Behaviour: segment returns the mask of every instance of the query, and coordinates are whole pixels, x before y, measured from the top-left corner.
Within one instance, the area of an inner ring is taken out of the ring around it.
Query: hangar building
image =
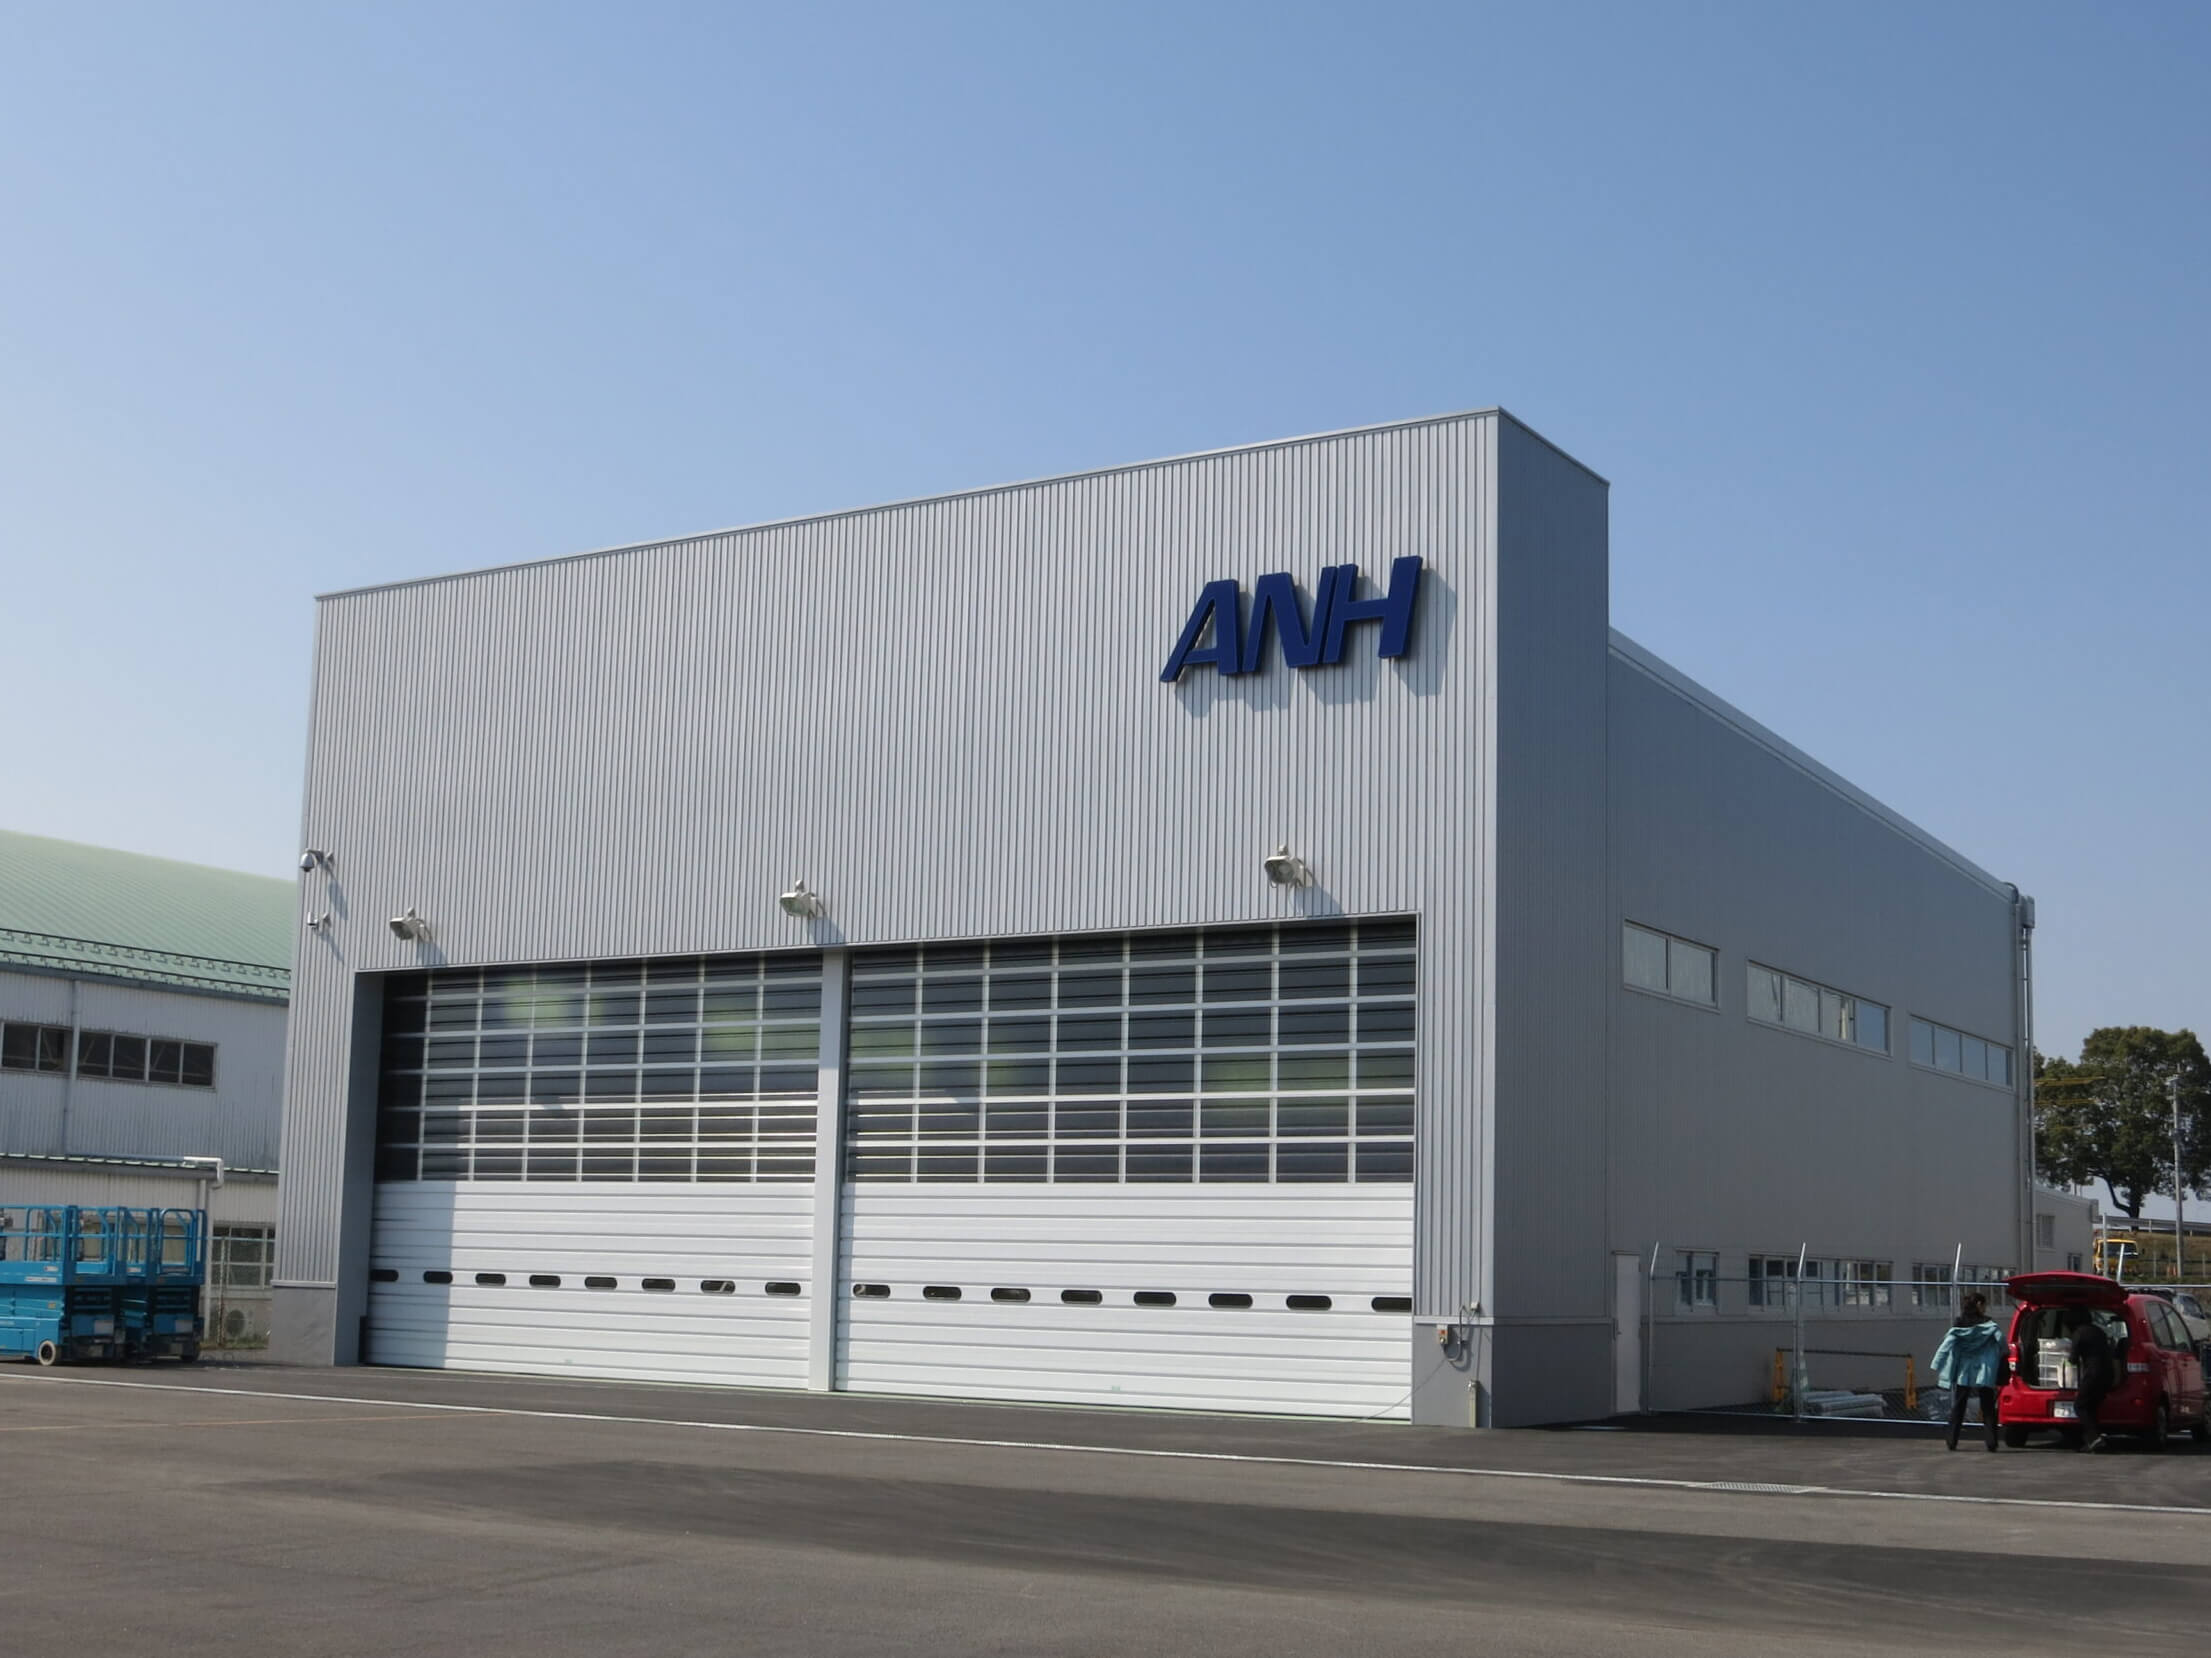
[[[305,877],[291,1016],[276,1298],[281,1357],[807,1388],[1508,1424],[1597,1416],[1644,1400],[1648,1269],[1745,1273],[1804,1255],[1833,1267],[2031,1260],[2024,1091],[2029,905],[2012,889],[1608,628],[1607,485],[1508,415],[1488,410],[332,595],[320,603],[304,841],[324,858]],[[1671,1367],[1663,1404],[1748,1390],[1773,1343],[1713,1321],[1708,1364]]]

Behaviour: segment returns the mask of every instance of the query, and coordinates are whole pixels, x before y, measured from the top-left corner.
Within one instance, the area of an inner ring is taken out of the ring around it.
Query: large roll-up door
[[[1370,1416],[1406,1416],[1410,1381],[1414,938],[1408,921],[1258,927],[862,952],[854,957],[844,1225],[839,1291],[839,1385],[859,1391]]]
[[[808,955],[598,963],[529,969],[451,970],[397,979],[387,989],[366,1360],[376,1363],[798,1387],[806,1384],[819,1033],[820,958]]]
[[[1408,1414],[1411,1209],[1409,1189],[1347,1186],[1290,1196],[1277,1187],[966,1186],[921,1188],[849,1187],[839,1386],[855,1391],[1137,1406],[1404,1418]]]

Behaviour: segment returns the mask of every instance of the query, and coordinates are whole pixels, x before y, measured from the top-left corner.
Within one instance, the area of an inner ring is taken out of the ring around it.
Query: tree
[[[2136,1222],[2148,1195],[2174,1189],[2171,1078],[2179,1078],[2182,1126],[2180,1174],[2183,1184],[2200,1192],[2211,1172],[2211,1059],[2192,1030],[2170,1032],[2142,1026],[2098,1028],[2086,1038],[2079,1061],[2035,1055],[2036,1169],[2046,1178],[2069,1184],[2102,1181],[2115,1207]]]

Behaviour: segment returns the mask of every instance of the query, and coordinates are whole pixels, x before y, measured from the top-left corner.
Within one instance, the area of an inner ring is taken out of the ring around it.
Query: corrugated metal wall
[[[0,1163],[0,1204],[54,1203],[84,1206],[195,1207],[201,1202],[203,1184],[170,1171],[105,1168],[82,1169],[12,1160]],[[277,1219],[277,1190],[274,1181],[230,1181],[207,1196],[210,1213],[215,1224],[273,1224]]]
[[[1501,1322],[1578,1320],[1610,1341],[1605,1254],[1606,1081],[1602,1035],[1610,980],[1605,897],[1606,822],[1607,486],[1522,427],[1502,426],[1498,433],[1498,614],[1496,929],[1496,1142],[1490,1162],[1497,1239],[1489,1307]],[[1610,1409],[1602,1363],[1572,1372],[1554,1364],[1533,1390],[1496,1377],[1501,1402],[1532,1391],[1561,1414],[1601,1415]]]
[[[1610,666],[1612,937],[1625,919],[1696,940],[1719,951],[1716,1012],[1621,988],[1618,942],[1610,959],[1613,1247],[1631,1251],[1720,1251],[1722,1275],[1741,1275],[1744,1251],[1890,1260],[1906,1275],[1915,1259],[1948,1264],[1962,1242],[1969,1262],[2016,1264],[2020,1200],[2012,1091],[1911,1065],[1907,1020],[1915,1014],[1995,1039],[2017,1041],[2009,889],[1753,736],[1625,645]],[[1888,1006],[1888,1056],[1747,1019],[1746,966],[1751,960]]]
[[[0,1150],[104,1156],[169,1157],[215,1154],[240,1167],[275,1168],[277,1161],[287,1011],[281,1005],[79,980],[76,986],[76,1023],[79,1029],[178,1038],[217,1045],[216,1086],[213,1090],[12,1072],[0,1084]],[[70,1017],[69,980],[45,975],[0,973],[0,1017],[66,1023]]]
[[[1478,780],[1483,774],[1485,439],[1495,417],[1479,414],[1340,435],[338,597],[321,607],[304,838],[337,854],[330,935],[305,941],[295,974],[281,1282],[328,1285],[338,1277],[351,974],[415,966],[1225,922],[1306,913],[1416,912],[1421,921],[1422,1236],[1415,1295],[1449,1314],[1470,1298],[1478,1217],[1470,1203],[1485,1076],[1468,1010],[1482,998]],[[1358,562],[1371,579],[1407,553],[1429,561],[1413,653],[1384,664],[1362,640],[1338,668],[1227,679],[1199,669],[1171,688],[1156,677],[1204,580]],[[1320,885],[1304,892],[1268,886],[1259,859],[1282,840],[1313,864]],[[809,925],[783,915],[775,895],[802,876],[826,897],[828,919]],[[412,905],[436,928],[429,950],[400,943],[383,922]]]

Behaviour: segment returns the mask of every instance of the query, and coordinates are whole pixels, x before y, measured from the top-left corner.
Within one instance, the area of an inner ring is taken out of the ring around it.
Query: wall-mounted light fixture
[[[387,923],[394,936],[404,941],[427,942],[433,937],[429,923],[411,906],[404,914],[391,917]]]
[[[304,873],[312,873],[319,869],[326,870],[334,870],[335,859],[333,854],[324,850],[310,847],[302,851],[299,858],[299,868]]]
[[[792,916],[808,919],[817,919],[825,914],[825,908],[820,897],[812,891],[803,880],[799,880],[788,890],[779,895],[778,901],[783,910]]]
[[[1263,860],[1263,868],[1269,881],[1277,885],[1297,887],[1308,887],[1314,884],[1313,871],[1303,859],[1291,854],[1286,843],[1278,845],[1274,852]]]
[[[305,927],[309,932],[321,933],[327,930],[332,920],[331,912],[325,911],[320,913],[309,912],[305,918]]]

